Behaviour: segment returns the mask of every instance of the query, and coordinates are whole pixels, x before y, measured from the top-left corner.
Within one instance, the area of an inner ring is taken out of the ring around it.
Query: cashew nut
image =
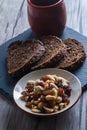
[[[56,100],[57,97],[56,96],[48,95],[44,98],[48,101],[52,100]]]
[[[51,113],[55,110],[53,108],[49,108],[45,106],[43,106],[44,110],[48,113]]]

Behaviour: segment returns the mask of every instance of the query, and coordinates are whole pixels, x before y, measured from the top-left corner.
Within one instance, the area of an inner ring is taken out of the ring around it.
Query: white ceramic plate
[[[79,80],[76,76],[69,72],[61,69],[51,68],[47,69],[43,69],[35,71],[32,72],[26,75],[20,79],[17,83],[14,88],[13,95],[13,97],[16,103],[20,108],[26,112],[27,112],[34,115],[42,116],[46,116],[58,114],[63,112],[69,109],[77,102],[81,95],[82,90],[80,81]],[[42,76],[46,74],[57,74],[55,75],[60,76],[70,81],[70,85],[72,89],[71,95],[70,98],[70,102],[67,106],[67,107],[57,112],[51,113],[50,114],[36,113],[32,112],[29,108],[25,107],[25,102],[20,99],[21,93],[23,91],[28,80],[34,80],[38,79]]]

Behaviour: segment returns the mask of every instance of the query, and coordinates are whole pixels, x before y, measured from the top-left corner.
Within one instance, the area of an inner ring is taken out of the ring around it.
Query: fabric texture
[[[6,96],[6,97],[10,99],[11,98],[12,100],[13,96],[13,91],[14,87],[17,82],[17,80],[13,78],[8,74],[7,70],[6,57],[7,53],[7,49],[8,45],[14,41],[19,40],[26,40],[30,38],[34,38],[36,36],[32,33],[31,29],[28,29],[28,30],[22,33],[16,37],[4,43],[0,46],[0,93],[1,93]],[[74,38],[83,43],[84,49],[85,47],[85,51],[87,54],[87,37],[83,36],[79,33],[67,27],[66,27],[64,31],[64,32],[60,38],[63,39],[70,38]],[[83,64],[77,71],[73,72],[80,80],[82,84],[82,86],[86,84],[87,82],[87,57],[85,61]]]

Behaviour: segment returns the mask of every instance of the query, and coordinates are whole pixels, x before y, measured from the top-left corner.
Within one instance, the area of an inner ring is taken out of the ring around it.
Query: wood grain
[[[66,0],[65,0],[67,12],[67,26],[68,26],[79,32],[84,35],[87,36],[87,32],[86,27],[87,29],[87,25],[86,22],[87,24],[87,19],[86,14],[87,16],[86,10],[87,0],[68,0],[70,1]]]
[[[30,115],[29,115],[21,110],[13,103],[12,103],[0,94],[0,130],[44,130],[86,130],[87,128],[87,116],[86,118],[87,112],[87,92],[85,92],[81,97],[78,103],[71,109],[60,115],[53,117],[44,118],[34,117]],[[26,0],[0,0],[0,44],[2,44],[9,39],[16,36],[21,33],[25,30],[29,28],[27,17],[26,4]],[[72,28],[77,31],[86,36],[87,36],[87,0],[65,0],[66,7],[67,11],[67,21],[66,25],[71,28]]]
[[[2,1],[2,0],[0,2],[0,33],[1,31],[0,40],[0,44],[1,44],[11,38],[19,34],[28,28],[29,28],[27,17],[26,1],[27,0],[6,0]]]

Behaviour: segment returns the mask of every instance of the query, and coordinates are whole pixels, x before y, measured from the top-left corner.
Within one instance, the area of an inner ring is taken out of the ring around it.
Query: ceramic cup
[[[29,24],[33,32],[37,35],[55,35],[60,36],[63,32],[65,27],[66,21],[66,10],[64,0],[50,0],[50,3],[49,0],[45,0],[43,1],[48,1],[48,3],[40,3],[41,0],[39,0],[39,3],[38,0],[27,0],[27,6],[28,18]]]

